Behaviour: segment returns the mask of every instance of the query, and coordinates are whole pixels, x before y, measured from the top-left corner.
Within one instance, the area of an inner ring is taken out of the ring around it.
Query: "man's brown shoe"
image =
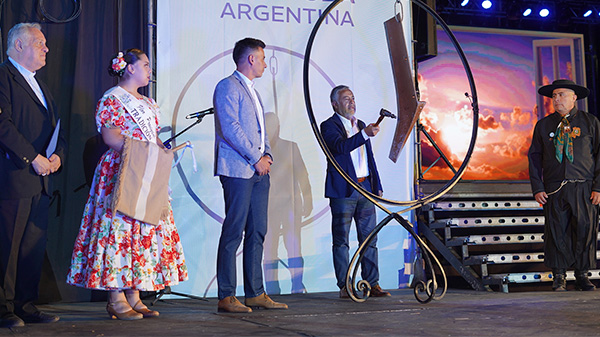
[[[388,297],[392,295],[388,292],[383,290],[379,285],[376,285],[372,287],[370,293],[370,297]]]
[[[255,297],[245,299],[245,305],[249,307],[257,309],[257,308],[272,309],[288,309],[287,304],[275,302],[265,293]]]
[[[252,309],[244,305],[234,296],[230,296],[223,299],[218,302],[218,312],[243,313],[251,313]]]
[[[347,290],[345,286],[344,287],[340,289],[339,296],[341,298],[350,298],[350,297]]]

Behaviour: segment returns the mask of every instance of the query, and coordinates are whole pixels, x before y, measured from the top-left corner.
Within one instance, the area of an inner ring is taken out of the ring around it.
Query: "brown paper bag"
[[[126,137],[121,157],[121,161],[113,198],[113,211],[118,211],[133,218],[156,226],[160,219],[165,219],[168,215],[168,183],[174,154],[172,150],[164,149],[153,143],[133,139]]]

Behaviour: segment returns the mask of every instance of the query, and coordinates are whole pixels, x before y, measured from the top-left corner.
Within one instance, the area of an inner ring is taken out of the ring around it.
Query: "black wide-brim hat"
[[[572,81],[564,79],[560,79],[552,82],[552,84],[543,86],[538,89],[538,93],[541,95],[552,98],[553,90],[560,88],[564,88],[569,89],[574,91],[576,95],[578,100],[585,98],[589,95],[590,91],[588,88],[581,86],[577,84]]]

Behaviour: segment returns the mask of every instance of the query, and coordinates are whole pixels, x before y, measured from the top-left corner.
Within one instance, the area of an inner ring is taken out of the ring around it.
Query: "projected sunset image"
[[[479,125],[476,145],[463,179],[470,180],[528,180],[528,166],[527,155],[534,126],[537,120],[536,94],[532,41],[540,37],[470,32],[454,32],[466,55],[475,79],[479,106]],[[421,123],[456,170],[461,166],[467,152],[472,133],[473,114],[470,100],[465,94],[471,92],[464,68],[445,32],[438,31],[438,56],[419,64],[419,87],[422,100],[428,102],[421,116]],[[454,175],[431,144],[422,135],[422,168],[426,180],[448,180]],[[551,108],[550,98],[544,101],[545,111]],[[569,68],[569,64],[565,62],[563,68]],[[549,83],[546,77],[543,82]]]

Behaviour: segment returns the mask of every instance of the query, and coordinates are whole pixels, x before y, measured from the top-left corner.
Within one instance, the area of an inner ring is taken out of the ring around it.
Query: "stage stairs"
[[[424,206],[418,215],[419,235],[425,238],[439,255],[448,263],[444,269],[449,276],[459,274],[474,290],[497,290],[508,293],[510,285],[546,282],[549,290],[552,280],[552,272],[543,263],[544,256],[543,249],[544,218],[541,206],[534,199],[510,200],[494,200],[494,195],[487,198],[476,200],[447,200],[434,202]],[[600,279],[600,269],[590,270],[590,279],[595,280]],[[567,272],[567,282],[575,279],[572,270]]]

